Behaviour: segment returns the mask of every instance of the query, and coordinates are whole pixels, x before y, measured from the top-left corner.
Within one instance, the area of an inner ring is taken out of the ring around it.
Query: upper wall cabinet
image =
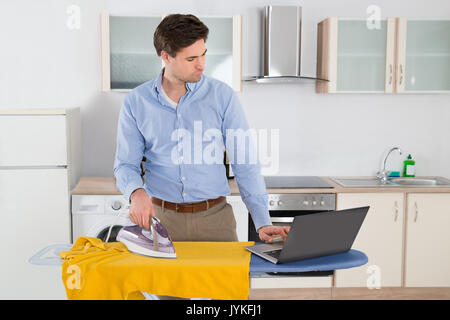
[[[390,18],[380,21],[379,27],[368,26],[366,20],[353,20],[333,18],[328,18],[318,24],[317,77],[329,79],[330,83],[316,82],[316,93],[376,92],[388,93],[425,92],[450,92],[450,39],[448,35],[450,31],[450,21],[408,21],[403,18]]]
[[[102,91],[114,90],[121,91],[129,91],[141,84],[157,77],[164,63],[157,54],[153,45],[153,35],[158,25],[162,20],[163,16],[148,16],[144,17],[130,16],[113,16],[106,14],[101,14],[101,47]],[[232,17],[198,17],[209,27],[209,33],[206,45],[207,49],[205,74],[227,83],[236,91],[241,91],[242,57],[241,51],[242,47],[242,25],[241,16],[237,15]]]
[[[399,70],[400,77],[404,76],[403,82],[399,82],[398,92],[411,92],[450,91],[450,20],[446,21],[442,21],[407,20],[403,18],[397,18],[398,32],[398,62],[399,66],[404,66],[404,70]]]

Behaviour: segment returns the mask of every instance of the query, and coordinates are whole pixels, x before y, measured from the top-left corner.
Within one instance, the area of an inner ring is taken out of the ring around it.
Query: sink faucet
[[[383,167],[382,171],[377,173],[377,177],[381,179],[382,183],[386,183],[387,182],[387,178],[390,172],[391,171],[386,171],[386,162],[388,157],[393,151],[397,150],[401,156],[402,152],[401,149],[397,147],[392,147],[394,148],[391,148],[385,157],[383,163]]]

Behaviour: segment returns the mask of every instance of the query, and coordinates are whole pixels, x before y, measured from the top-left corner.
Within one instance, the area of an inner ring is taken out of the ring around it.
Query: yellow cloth
[[[170,259],[152,258],[131,253],[122,242],[103,243],[100,239],[80,236],[69,251],[60,252],[60,257],[64,259],[62,271],[62,278],[69,299],[145,299],[141,292],[187,298],[231,299],[242,300],[248,299],[249,289],[249,271],[250,253],[244,247],[255,244],[251,242],[174,242],[175,251],[177,255],[177,259]]]

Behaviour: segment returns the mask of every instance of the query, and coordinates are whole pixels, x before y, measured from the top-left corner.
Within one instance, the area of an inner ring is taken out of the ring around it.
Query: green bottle
[[[407,158],[404,162],[403,173],[403,177],[415,177],[415,162],[412,158],[411,154],[409,154]]]

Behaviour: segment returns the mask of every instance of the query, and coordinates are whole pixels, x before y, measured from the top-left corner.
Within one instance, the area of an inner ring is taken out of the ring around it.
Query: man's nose
[[[204,70],[205,66],[205,59],[203,56],[202,59],[199,59],[196,67],[197,67],[197,70],[202,71]]]

